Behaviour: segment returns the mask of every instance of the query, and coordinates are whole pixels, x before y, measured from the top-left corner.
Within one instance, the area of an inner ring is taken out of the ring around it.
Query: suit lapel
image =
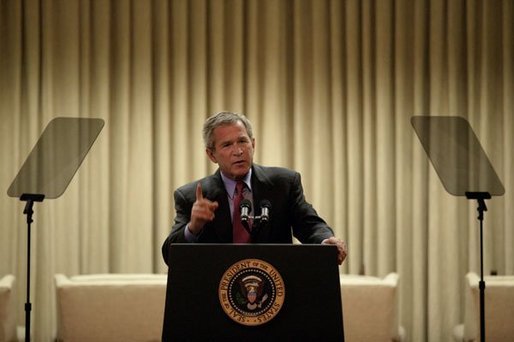
[[[261,166],[254,164],[252,171],[252,186],[254,211],[255,216],[255,210],[259,210],[258,206],[262,199],[266,199],[270,200],[273,194],[272,183],[266,174]]]
[[[261,200],[265,199],[273,203],[274,201],[274,193],[273,184],[263,167],[254,164],[252,174],[252,179],[253,211],[253,215],[260,215],[260,204]],[[272,226],[271,222],[259,229],[256,238],[255,242],[265,241],[269,241],[270,237],[270,231]]]

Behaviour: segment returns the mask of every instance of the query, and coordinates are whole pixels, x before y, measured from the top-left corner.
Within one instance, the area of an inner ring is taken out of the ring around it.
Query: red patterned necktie
[[[244,183],[241,181],[237,181],[236,187],[234,195],[233,208],[233,243],[246,243],[250,242],[250,235],[243,225],[241,220],[240,209],[239,207],[242,200],[244,199],[243,194]]]

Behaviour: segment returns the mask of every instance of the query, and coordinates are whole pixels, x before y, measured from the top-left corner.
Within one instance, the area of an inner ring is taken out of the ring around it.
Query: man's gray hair
[[[237,124],[239,121],[243,124],[247,132],[250,139],[253,139],[252,124],[245,115],[237,113],[229,112],[220,112],[213,115],[206,120],[203,126],[203,137],[204,143],[206,148],[210,149],[214,149],[213,133],[214,129],[220,126]]]

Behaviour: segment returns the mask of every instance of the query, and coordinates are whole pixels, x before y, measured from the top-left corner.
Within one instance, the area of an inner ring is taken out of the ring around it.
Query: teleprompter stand
[[[41,202],[45,199],[54,199],[62,195],[90,149],[104,125],[104,121],[100,119],[80,118],[70,118],[60,117],[52,120],[46,127],[35,146],[25,161],[8,190],[8,196],[17,197],[22,201],[26,202],[23,213],[26,217],[27,229],[27,270],[25,314],[25,341],[30,341],[31,333],[31,317],[32,305],[30,300],[31,250],[31,226],[33,222],[34,202]]]
[[[31,262],[30,264],[31,256],[31,224],[33,221],[32,216],[34,212],[33,207],[34,202],[42,202],[45,196],[41,194],[23,194],[19,197],[21,201],[26,201],[25,209],[24,209],[23,213],[27,216],[26,220],[27,224],[27,254],[26,285],[26,292],[25,315],[25,340],[28,341],[30,337],[30,333],[31,329],[30,325],[31,319],[30,321],[32,305],[30,301],[30,278]]]
[[[480,309],[480,331],[481,341],[485,342],[485,284],[483,274],[483,230],[484,212],[488,210],[485,201],[493,196],[500,196],[504,194],[505,190],[500,180],[481,145],[468,122],[464,118],[453,116],[415,116],[411,118],[411,123],[443,185],[450,194],[457,196],[465,196],[468,200],[477,200],[477,206],[480,234],[479,250],[480,258],[480,279],[479,283]]]
[[[492,198],[488,192],[466,192],[467,199],[473,200],[477,200],[478,205],[477,209],[478,213],[479,226],[480,234],[480,269],[479,292],[480,314],[480,325],[481,341],[485,341],[485,284],[483,272],[483,228],[484,212],[488,210],[484,200]]]

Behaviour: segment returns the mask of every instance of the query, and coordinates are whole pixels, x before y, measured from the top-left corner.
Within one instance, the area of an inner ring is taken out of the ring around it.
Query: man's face
[[[235,124],[220,126],[214,129],[213,134],[214,148],[205,150],[211,161],[217,163],[224,175],[234,180],[242,179],[248,173],[253,161],[253,157],[255,144],[255,140],[250,138],[244,126],[240,121]]]

